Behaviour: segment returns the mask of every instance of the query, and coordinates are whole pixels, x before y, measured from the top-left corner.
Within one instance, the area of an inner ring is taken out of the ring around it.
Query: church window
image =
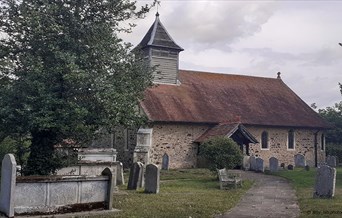
[[[267,149],[269,148],[268,139],[268,133],[267,131],[263,131],[261,135],[261,149]]]
[[[325,136],[323,133],[321,136],[321,150],[324,151],[325,147]]]
[[[292,129],[288,131],[288,136],[287,145],[288,149],[295,149],[295,134],[294,129],[293,131]]]

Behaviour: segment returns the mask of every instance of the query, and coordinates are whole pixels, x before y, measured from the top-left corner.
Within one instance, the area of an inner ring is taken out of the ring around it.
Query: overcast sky
[[[319,108],[324,108],[342,100],[342,96],[339,91],[338,82],[342,82],[342,47],[337,44],[342,41],[342,1],[251,1],[181,0],[162,0],[159,8],[160,20],[176,43],[185,49],[180,55],[180,69],[185,69],[221,73],[240,74],[275,78],[279,70],[284,82],[302,98],[307,104],[316,103]],[[148,15],[145,19],[132,21],[137,24],[131,34],[123,35],[124,40],[136,45],[140,42],[155,19],[156,7]],[[152,2],[138,0],[138,5]]]

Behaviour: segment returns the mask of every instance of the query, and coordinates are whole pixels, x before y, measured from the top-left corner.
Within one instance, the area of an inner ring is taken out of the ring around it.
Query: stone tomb
[[[296,154],[295,156],[294,154],[294,159],[295,167],[305,167],[306,165],[305,159],[304,155],[300,154]]]
[[[255,171],[260,172],[264,172],[264,160],[263,159],[258,157],[257,159],[256,157],[256,167]]]
[[[140,162],[134,162],[130,170],[130,172],[127,189],[130,190],[136,190],[136,189],[141,187],[142,185],[142,181],[141,181],[143,177],[143,164]]]
[[[332,167],[336,167],[337,165],[336,157],[334,156],[332,156],[328,155],[326,159],[326,162],[328,166]]]
[[[160,175],[160,170],[157,165],[153,164],[149,164],[146,166],[145,185],[145,193],[150,193],[157,194],[159,193]]]
[[[313,196],[315,198],[331,198],[333,197],[335,192],[336,174],[336,169],[327,165],[321,165],[317,170],[316,177],[315,190]]]
[[[251,171],[255,171],[256,169],[256,160],[255,156],[251,156],[250,159],[250,169]]]
[[[274,157],[271,157],[269,160],[269,170],[272,172],[276,172],[278,171],[279,163],[278,159]]]

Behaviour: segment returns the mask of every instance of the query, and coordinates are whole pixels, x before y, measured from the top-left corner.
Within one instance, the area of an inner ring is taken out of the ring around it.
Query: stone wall
[[[268,131],[268,139],[269,145],[268,149],[261,149],[261,144],[250,144],[250,155],[253,155],[257,157],[261,157],[265,162],[265,166],[268,166],[268,162],[269,158],[274,157],[278,159],[279,163],[284,163],[287,165],[291,164],[294,165],[294,155],[299,153],[304,155],[308,165],[314,166],[315,162],[314,145],[314,134],[318,130],[294,129],[295,141],[295,145],[294,149],[288,149],[287,142],[288,138],[288,134],[289,128],[276,128],[258,127],[254,127],[248,126],[247,128],[250,133],[261,143],[261,135],[263,131]],[[318,158],[318,163],[323,163],[325,160],[325,149],[321,151],[321,140],[322,132],[318,132],[317,136]]]
[[[162,158],[165,153],[169,156],[169,168],[191,168],[196,167],[197,163],[198,146],[192,142],[205,132],[209,127],[205,125],[189,125],[183,124],[179,125],[173,124],[157,124],[153,126],[152,146],[150,149],[150,162],[158,165],[162,165]]]

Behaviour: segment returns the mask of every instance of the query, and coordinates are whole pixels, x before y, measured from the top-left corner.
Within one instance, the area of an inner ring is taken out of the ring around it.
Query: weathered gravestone
[[[305,167],[306,165],[305,159],[304,155],[300,154],[298,154],[294,155],[295,168],[296,167]]]
[[[336,174],[336,169],[327,165],[321,165],[317,170],[316,176],[315,191],[313,195],[314,198],[331,198],[333,197],[335,192]]]
[[[143,174],[143,170],[142,163],[138,162],[134,162],[130,170],[130,173],[128,183],[127,189],[130,190],[134,190],[138,188],[139,186],[139,181],[141,184],[141,175]]]
[[[293,170],[294,168],[294,166],[290,164],[290,166],[289,164],[287,168],[289,169],[287,170]]]
[[[250,168],[250,156],[245,155],[243,158],[243,170],[249,170]]]
[[[273,157],[272,156],[269,160],[269,170],[272,172],[277,172],[278,170],[279,163],[277,158]]]
[[[251,156],[250,159],[250,169],[251,171],[255,171],[256,169],[256,160],[255,156]]]
[[[6,154],[3,159],[2,161],[1,176],[1,182],[0,203],[0,211],[9,217],[14,217],[14,197],[15,191],[14,193],[16,182],[16,162],[13,154]]]
[[[159,193],[160,175],[160,171],[157,165],[153,164],[149,164],[146,166],[145,185],[145,193],[151,193],[155,194]]]
[[[169,156],[165,153],[162,158],[162,169],[165,170],[169,170]]]
[[[328,166],[332,167],[336,167],[337,165],[336,157],[334,156],[332,156],[328,155],[326,159],[326,162]]]
[[[264,172],[264,162],[262,158],[256,158],[256,171],[259,172]]]
[[[140,165],[140,170],[141,168],[138,181],[138,188],[140,188],[144,187],[144,181],[145,183],[144,174],[145,176],[144,168],[144,164],[140,162],[137,163]]]
[[[121,161],[117,166],[117,180],[116,184],[119,185],[123,185],[125,184],[123,170],[123,165]]]

